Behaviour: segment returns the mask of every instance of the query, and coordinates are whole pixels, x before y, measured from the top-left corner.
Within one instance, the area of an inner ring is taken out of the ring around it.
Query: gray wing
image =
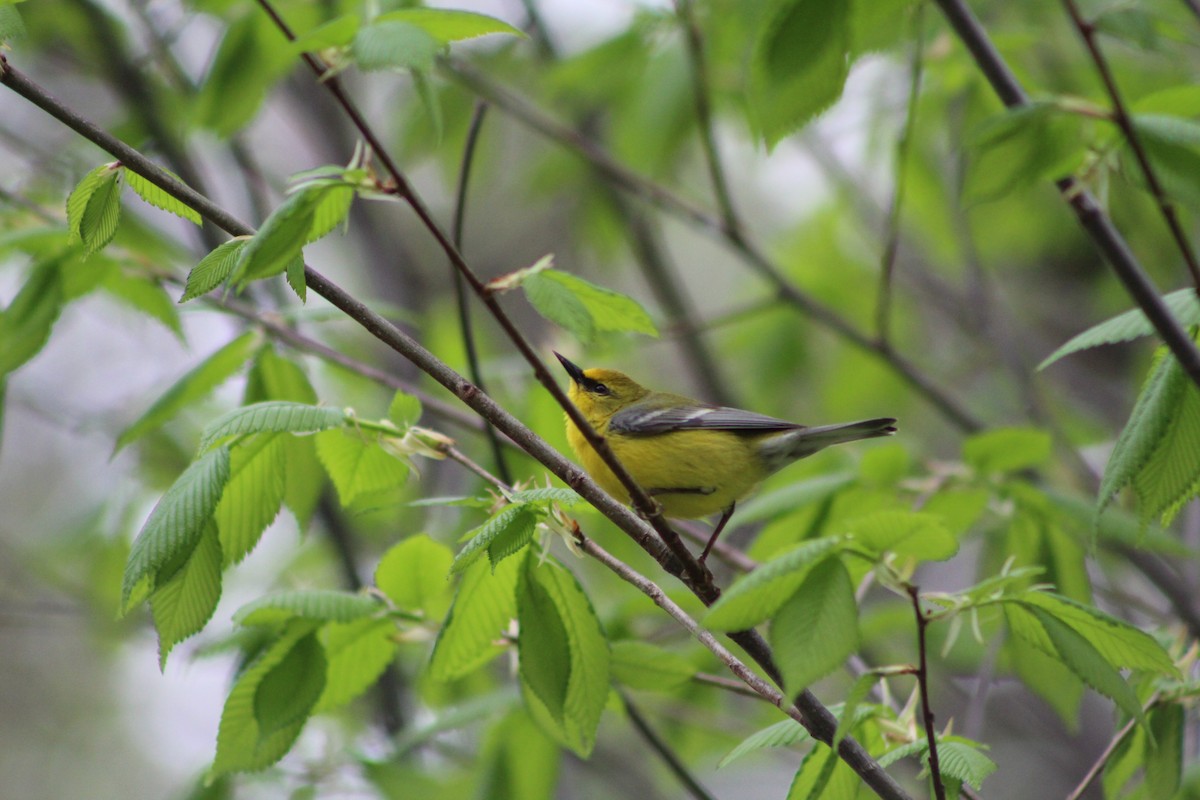
[[[615,433],[629,435],[648,435],[674,431],[702,429],[753,432],[764,432],[794,430],[805,426],[788,421],[734,408],[713,406],[693,402],[664,408],[651,408],[635,404],[615,413],[607,430]]]

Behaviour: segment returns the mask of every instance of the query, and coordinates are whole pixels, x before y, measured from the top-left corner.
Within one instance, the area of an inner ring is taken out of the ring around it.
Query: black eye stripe
[[[601,395],[609,395],[610,391],[608,387],[601,383],[597,383],[592,387],[591,391],[596,394]]]
[[[611,394],[611,390],[604,384],[591,378],[586,378],[583,382],[583,388],[590,393],[604,396]]]

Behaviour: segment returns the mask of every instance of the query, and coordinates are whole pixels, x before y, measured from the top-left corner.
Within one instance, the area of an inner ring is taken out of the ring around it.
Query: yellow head
[[[646,397],[650,392],[623,373],[613,370],[596,368],[584,370],[555,352],[557,357],[572,379],[567,395],[584,415],[592,426],[600,432],[604,431],[613,414],[632,403]]]

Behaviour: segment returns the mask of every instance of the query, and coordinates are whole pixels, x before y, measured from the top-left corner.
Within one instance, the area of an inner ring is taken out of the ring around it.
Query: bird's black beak
[[[559,353],[553,352],[573,381],[578,385],[582,385],[584,378],[583,370],[578,366],[567,359]]]

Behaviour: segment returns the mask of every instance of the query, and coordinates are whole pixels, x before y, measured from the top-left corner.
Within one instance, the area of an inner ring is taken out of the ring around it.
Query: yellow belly
[[[641,487],[648,491],[662,505],[664,516],[685,519],[698,518],[724,510],[732,503],[746,496],[765,476],[754,450],[755,438],[725,431],[689,430],[642,437],[631,437],[614,434],[605,436],[614,453]],[[585,470],[603,489],[621,502],[630,503],[629,495],[612,472],[569,419],[567,425],[568,440]]]

